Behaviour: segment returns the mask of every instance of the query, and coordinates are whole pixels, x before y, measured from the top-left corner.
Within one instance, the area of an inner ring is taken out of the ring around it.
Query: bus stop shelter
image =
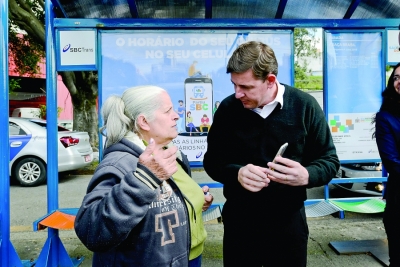
[[[193,60],[198,56],[205,59],[218,58],[218,53],[211,50],[210,46],[222,46],[221,68],[232,49],[242,42],[256,38],[272,43],[273,48],[283,45],[286,49],[278,61],[283,62],[280,76],[288,84],[294,84],[294,71],[293,34],[294,28],[308,28],[317,27],[323,29],[324,89],[324,104],[327,120],[332,123],[332,129],[346,131],[345,127],[336,127],[344,117],[338,115],[337,103],[333,102],[329,94],[338,89],[334,81],[344,73],[337,71],[328,72],[331,63],[353,55],[338,55],[335,46],[354,46],[357,51],[374,51],[367,58],[358,56],[350,65],[342,63],[340,70],[345,69],[356,82],[364,80],[368,74],[359,71],[378,71],[374,95],[375,101],[385,86],[385,66],[399,62],[399,44],[400,6],[397,0],[334,0],[330,1],[318,0],[250,0],[115,0],[93,1],[45,0],[46,27],[46,68],[47,122],[55,127],[48,127],[48,143],[56,144],[57,104],[56,76],[58,71],[97,71],[99,76],[99,107],[108,94],[107,87],[112,81],[105,74],[106,67],[105,60],[118,51],[118,48],[130,45],[147,56],[147,59],[138,59],[137,64],[163,57],[163,64],[154,64],[148,68],[157,73],[158,80],[150,80],[156,83],[164,83],[166,78],[169,85],[177,81],[168,81],[168,71],[175,71],[173,76],[178,76],[180,58],[184,58],[186,50],[190,54],[189,59]],[[79,262],[71,261],[59,238],[57,229],[48,228],[48,239],[39,258],[34,263],[20,260],[10,240],[9,164],[8,109],[9,96],[8,65],[8,4],[7,0],[0,3],[1,22],[0,33],[0,64],[1,72],[0,77],[2,104],[0,108],[0,124],[3,130],[0,134],[0,148],[1,154],[0,169],[1,175],[0,194],[3,198],[0,208],[0,234],[1,266],[77,266]],[[48,146],[47,172],[49,177],[47,185],[48,214],[58,210],[58,167],[56,146]],[[376,155],[369,158],[354,158],[343,155],[342,162],[380,160]],[[88,57],[80,57],[81,61],[63,54],[63,50],[73,52],[88,52]],[[217,100],[227,96],[225,92],[215,89],[212,96]],[[195,161],[202,151],[196,151],[192,156],[193,166],[201,165],[201,161]],[[147,79],[140,82],[138,77],[134,82],[138,84],[146,82],[150,75],[136,75]],[[366,41],[370,46],[359,45],[353,42],[354,38],[361,42]],[[158,47],[185,47],[185,49],[152,49]],[[211,72],[214,76],[213,86],[217,87],[217,72]],[[181,92],[172,99],[176,102],[185,93]],[[370,113],[360,106],[361,113]],[[171,94],[175,92],[172,87],[167,89]],[[191,38],[193,34],[201,37],[197,39]],[[183,142],[190,137],[182,136]],[[199,144],[205,140],[198,137]],[[342,42],[334,41],[341,39],[346,40]],[[87,43],[78,43],[83,40]],[[83,46],[86,50],[80,51]],[[143,47],[148,49],[143,52]]]

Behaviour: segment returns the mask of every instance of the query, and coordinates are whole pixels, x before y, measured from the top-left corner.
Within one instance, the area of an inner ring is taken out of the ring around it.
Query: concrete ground
[[[382,222],[382,214],[364,214],[346,213],[346,219],[340,219],[334,215],[312,218],[308,218],[310,233],[308,247],[308,267],[332,266],[365,267],[384,266],[367,253],[355,255],[337,255],[328,244],[333,241],[358,240],[386,239],[386,237]],[[36,232],[32,232],[32,222],[46,213],[46,185],[33,188],[23,188],[16,185],[11,187],[11,230],[10,239],[21,260],[37,259],[47,238],[47,230]],[[59,178],[59,208],[79,207],[91,176],[87,175],[79,176],[71,175]],[[208,235],[203,256],[203,267],[211,267],[222,266],[222,250],[223,224],[216,219],[206,223],[206,228]],[[92,252],[86,249],[78,239],[73,231],[66,230],[58,232],[62,242],[71,258],[80,257],[85,258],[80,266],[85,267],[91,266]],[[193,178],[199,183],[209,182],[211,180],[204,171],[193,171]],[[322,198],[322,187],[309,190],[309,198]],[[224,200],[221,189],[210,189],[215,198],[215,202],[223,202]],[[25,200],[27,195],[29,195],[29,201]]]

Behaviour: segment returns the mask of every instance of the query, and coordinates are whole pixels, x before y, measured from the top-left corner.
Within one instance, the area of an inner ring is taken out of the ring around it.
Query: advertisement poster
[[[326,32],[327,62],[326,80],[328,88],[324,91],[327,98],[327,106],[328,120],[339,158],[342,161],[379,161],[379,155],[375,139],[372,139],[373,129],[374,125],[371,124],[372,118],[379,109],[381,102],[381,93],[383,89],[384,80],[384,76],[382,44],[382,32],[347,33],[349,32]]]
[[[187,32],[171,31],[109,31],[101,32],[101,55],[102,103],[112,94],[121,95],[123,91],[131,87],[150,84],[164,88],[170,95],[176,111],[180,117],[177,126],[179,134],[173,141],[175,145],[187,155],[190,161],[202,161],[207,148],[207,132],[212,127],[213,115],[219,104],[224,98],[234,93],[234,89],[226,70],[227,63],[234,50],[243,42],[253,40],[264,42],[273,48],[279,64],[278,75],[279,82],[292,85],[292,59],[293,35],[291,31],[245,32],[247,33],[231,31],[191,31]]]
[[[396,65],[399,61],[400,63],[400,30],[387,30],[387,63],[390,65]]]

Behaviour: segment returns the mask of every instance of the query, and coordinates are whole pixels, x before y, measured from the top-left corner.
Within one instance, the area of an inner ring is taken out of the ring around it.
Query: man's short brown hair
[[[274,52],[271,47],[261,42],[255,41],[250,41],[240,45],[233,53],[231,57],[228,62],[227,69],[227,73],[242,73],[252,68],[253,73],[256,78],[264,81],[267,77],[267,75],[271,73],[277,76],[278,72],[278,64]]]

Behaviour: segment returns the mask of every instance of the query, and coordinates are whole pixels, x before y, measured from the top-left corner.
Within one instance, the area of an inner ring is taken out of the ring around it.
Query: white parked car
[[[73,121],[71,120],[58,120],[58,125],[59,125],[71,131],[73,130]]]
[[[13,111],[11,116],[14,117],[32,118],[40,118],[40,108],[22,107],[20,108],[15,108]]]
[[[9,117],[9,132],[10,154],[10,160],[9,169],[11,178],[16,180],[23,186],[36,186],[45,182],[47,178],[46,170],[47,158],[47,124],[45,120],[39,119],[33,119]],[[89,136],[87,132],[77,132],[71,131],[58,125],[58,171],[61,172],[79,169],[88,165],[93,161],[93,151],[89,141]]]

